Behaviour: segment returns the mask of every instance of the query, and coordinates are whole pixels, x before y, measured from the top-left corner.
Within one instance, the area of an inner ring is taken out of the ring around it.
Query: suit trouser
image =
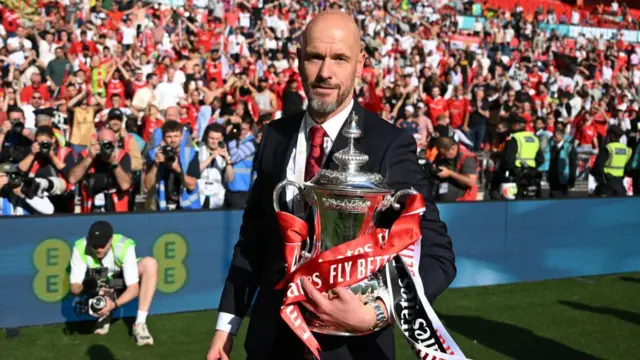
[[[552,198],[563,198],[568,197],[569,189],[567,184],[551,184],[550,182],[549,186],[550,190],[549,197]]]

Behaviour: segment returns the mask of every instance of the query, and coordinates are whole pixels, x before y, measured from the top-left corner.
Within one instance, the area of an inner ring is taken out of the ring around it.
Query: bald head
[[[300,50],[298,48],[299,70],[306,95],[310,101],[308,109],[315,121],[320,123],[325,121],[346,108],[350,103],[354,93],[355,83],[356,78],[361,76],[364,65],[365,55],[361,48],[360,29],[351,17],[342,11],[328,10],[320,13],[310,21],[303,33]]]
[[[116,141],[116,137],[115,133],[111,130],[106,128],[103,128],[98,134],[98,139],[100,142],[105,141],[114,142]]]
[[[301,46],[304,49],[311,39],[320,35],[325,35],[329,32],[333,33],[342,41],[347,41],[353,45],[358,54],[361,50],[361,33],[359,28],[352,17],[340,10],[331,9],[321,12],[312,19],[307,25],[303,33],[301,40]]]

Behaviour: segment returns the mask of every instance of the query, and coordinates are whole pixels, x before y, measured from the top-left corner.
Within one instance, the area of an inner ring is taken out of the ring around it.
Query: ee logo
[[[44,302],[52,303],[61,301],[69,292],[69,266],[72,252],[72,248],[62,239],[51,238],[43,241],[37,246],[33,253],[33,262],[36,272],[32,285],[35,295]],[[158,280],[157,289],[164,293],[174,293],[183,287],[187,279],[187,270],[184,264],[188,251],[187,241],[183,236],[177,233],[165,233],[156,240],[153,249],[153,257],[158,261]]]

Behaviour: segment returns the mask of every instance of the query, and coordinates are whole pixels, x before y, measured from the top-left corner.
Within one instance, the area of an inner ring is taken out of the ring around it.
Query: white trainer
[[[153,345],[153,338],[149,332],[146,323],[141,323],[139,324],[134,324],[133,329],[133,336],[136,341],[137,345],[140,346]]]
[[[95,324],[94,334],[101,335],[107,335],[109,331],[112,318],[111,315],[110,315],[105,318],[99,321]]]

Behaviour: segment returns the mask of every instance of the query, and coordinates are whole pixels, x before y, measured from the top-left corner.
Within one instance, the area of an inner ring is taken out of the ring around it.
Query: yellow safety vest
[[[527,131],[522,131],[512,135],[513,138],[516,139],[518,147],[516,157],[515,166],[519,168],[526,164],[527,167],[536,168],[536,163],[535,159],[540,147],[539,141],[537,137],[533,134]]]
[[[127,251],[131,246],[135,246],[135,242],[124,235],[118,234],[113,234],[111,249],[114,255],[115,265],[120,268],[123,266]],[[88,268],[95,268],[100,267],[100,260],[93,256],[89,256],[85,254],[86,243],[86,239],[83,238],[76,241],[74,246],[78,251],[81,257],[82,261],[86,264]]]
[[[606,145],[609,155],[604,167],[604,173],[616,177],[623,177],[626,164],[627,164],[631,157],[632,152],[630,148],[624,145],[619,142],[614,142]]]

